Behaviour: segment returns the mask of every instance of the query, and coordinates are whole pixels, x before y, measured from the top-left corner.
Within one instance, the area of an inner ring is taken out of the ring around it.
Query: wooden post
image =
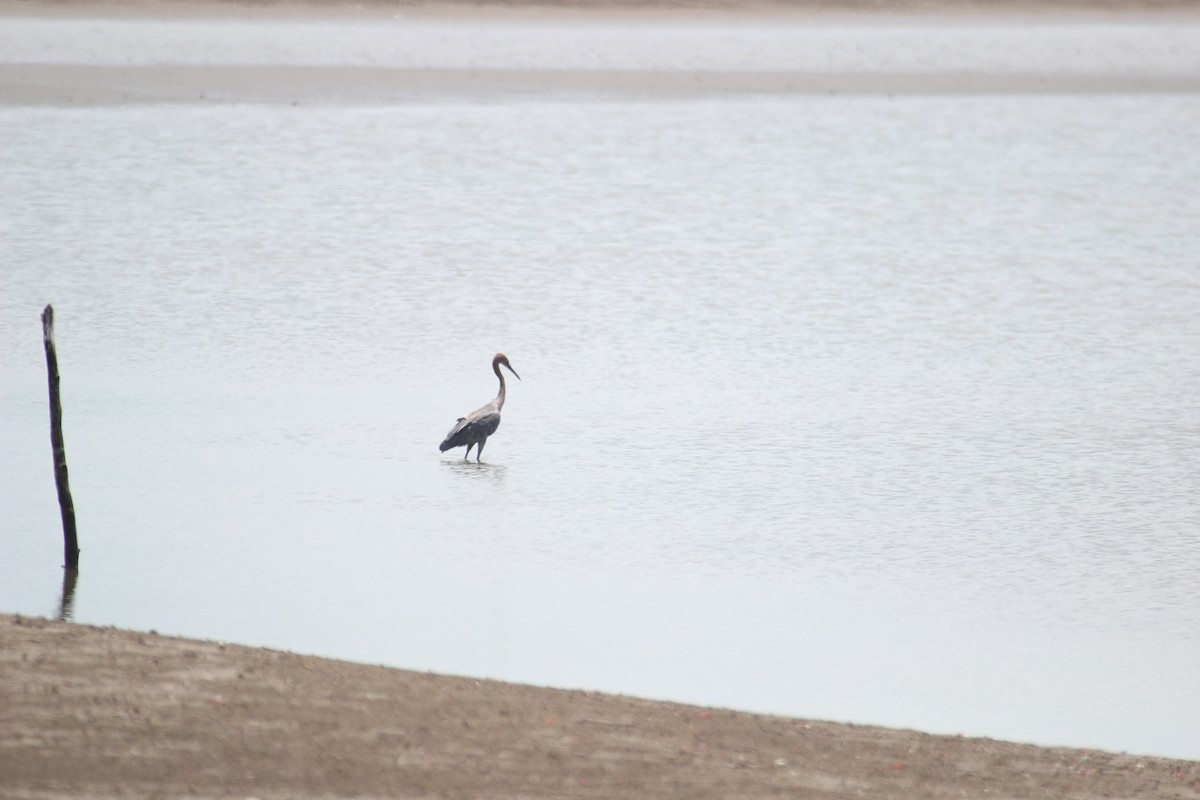
[[[63,524],[65,565],[68,570],[78,570],[79,557],[74,506],[69,487],[65,448],[62,430],[62,413],[59,388],[60,378],[58,368],[53,323],[54,312],[51,305],[47,305],[42,314],[43,332],[48,374],[51,426],[51,437],[56,485]]]

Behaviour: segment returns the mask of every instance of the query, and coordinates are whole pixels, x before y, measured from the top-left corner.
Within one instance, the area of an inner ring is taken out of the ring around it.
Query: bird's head
[[[506,368],[520,381],[520,377],[512,367],[508,360],[507,356],[502,353],[497,353],[493,360],[493,368],[499,373],[498,367],[502,365]]]

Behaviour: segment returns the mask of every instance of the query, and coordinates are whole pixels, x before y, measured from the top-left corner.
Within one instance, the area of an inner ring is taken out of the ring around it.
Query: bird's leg
[[[486,443],[486,437],[477,444],[477,463],[480,463],[481,454],[485,443]]]
[[[464,455],[464,460],[468,460],[470,451],[474,443],[468,443],[466,448],[466,452]]]

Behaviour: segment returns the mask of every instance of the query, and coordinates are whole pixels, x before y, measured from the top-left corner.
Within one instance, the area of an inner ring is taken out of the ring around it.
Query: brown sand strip
[[[0,615],[0,796],[10,799],[139,797],[644,798],[876,797],[897,798],[1001,797],[1005,798],[1200,797],[1200,762],[1122,755],[756,715],[597,694],[430,675],[237,646]]]
[[[170,66],[148,67],[0,64],[0,105],[105,105],[196,102],[342,105],[385,104],[418,100],[432,94],[472,96],[519,95],[546,97],[558,94],[604,96],[652,95],[660,97],[720,93],[837,94],[1095,93],[1200,92],[1200,76],[1028,74],[809,74],[746,72],[571,71],[545,70],[423,70],[286,66]]]

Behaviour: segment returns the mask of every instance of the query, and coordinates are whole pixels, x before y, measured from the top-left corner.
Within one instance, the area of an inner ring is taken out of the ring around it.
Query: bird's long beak
[[[503,365],[516,377],[520,380],[519,374],[508,364],[504,363]]]

